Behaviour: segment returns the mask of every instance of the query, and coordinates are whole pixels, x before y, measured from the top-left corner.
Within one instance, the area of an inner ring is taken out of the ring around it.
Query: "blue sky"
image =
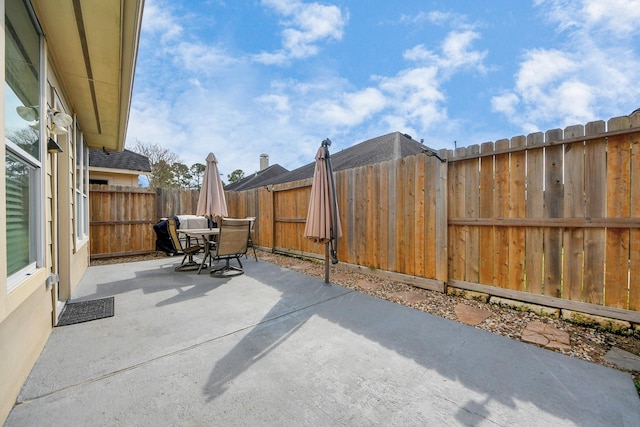
[[[629,114],[640,105],[640,0],[485,0],[481,1],[377,0],[146,0],[126,146],[133,147],[137,141],[157,144],[176,153],[184,164],[202,163],[209,152],[216,154],[223,177],[238,168],[249,174],[258,170],[260,154],[268,154],[271,162],[291,170],[311,162],[323,138],[332,139],[332,153],[375,137],[399,130],[435,149],[475,144]]]

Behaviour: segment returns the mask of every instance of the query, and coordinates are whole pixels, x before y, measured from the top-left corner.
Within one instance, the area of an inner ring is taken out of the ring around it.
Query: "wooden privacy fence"
[[[156,237],[152,227],[160,218],[181,214],[195,214],[199,191],[193,190],[129,187],[98,185],[90,185],[90,250],[91,258],[97,258],[150,253],[154,251]]]
[[[448,160],[445,164],[423,154],[334,173],[343,235],[337,250],[341,262],[403,275],[403,280],[428,288],[443,290],[446,285],[552,306],[640,322],[640,127],[640,113],[630,117],[613,118],[606,124],[602,121],[482,144],[439,153]],[[276,250],[322,257],[325,248],[303,237],[311,184],[309,180],[226,194],[230,216],[257,216],[255,244]]]
[[[446,163],[424,154],[336,172],[335,179],[343,236],[337,245],[340,262],[378,271],[425,288],[443,291],[449,286],[551,306],[607,316],[640,323],[640,147],[640,112],[632,116],[597,122],[440,152]],[[195,212],[199,191],[113,187],[91,186],[91,258],[153,252],[156,246],[152,226],[162,217]],[[303,237],[312,179],[238,192],[225,193],[230,217],[256,216],[254,244],[280,251],[323,258],[324,246]]]
[[[426,287],[442,290],[447,276],[446,241],[446,168],[435,158],[419,155],[351,169],[335,173],[336,190],[344,237],[338,240],[339,261],[391,272],[399,272],[424,279]],[[255,244],[276,250],[304,255],[324,255],[324,246],[303,237],[311,188],[312,178],[301,181],[247,191],[226,193],[230,216],[257,216]]]
[[[595,310],[597,314],[626,317],[615,309],[634,310],[637,322],[640,307],[640,125],[637,114],[633,130],[629,117],[611,119],[607,132],[603,121],[560,129],[459,149],[449,158],[449,285],[517,297],[526,293],[530,302],[549,303],[548,297],[558,298],[573,304],[554,304],[559,307],[593,312],[595,306],[608,307],[606,311]]]

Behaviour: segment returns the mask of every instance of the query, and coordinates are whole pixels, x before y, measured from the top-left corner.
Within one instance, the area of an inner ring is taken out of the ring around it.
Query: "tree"
[[[195,189],[200,191],[202,183],[202,178],[204,174],[206,167],[204,164],[198,163],[194,163],[190,168],[190,172],[192,177],[191,184],[190,188]]]
[[[244,178],[244,173],[242,170],[238,169],[235,169],[231,174],[227,175],[227,177],[230,183],[236,182]]]
[[[153,143],[146,143],[136,140],[136,145],[132,147],[132,151],[143,155],[149,158],[151,168],[151,172],[148,176],[150,187],[171,187],[174,182],[173,164],[178,162],[178,156],[167,149],[161,147],[157,144]]]
[[[172,187],[174,182],[173,175],[173,170],[171,165],[164,160],[160,160],[154,165],[152,165],[152,171],[149,177],[149,186],[157,188],[168,188]]]
[[[179,162],[175,162],[172,166],[172,171],[173,175],[172,182],[173,186],[186,189],[190,188],[192,180],[192,176],[190,172],[190,168],[186,165]]]

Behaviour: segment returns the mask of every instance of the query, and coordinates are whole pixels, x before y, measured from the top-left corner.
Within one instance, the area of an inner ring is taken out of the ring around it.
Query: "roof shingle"
[[[106,153],[98,149],[89,149],[89,166],[116,169],[123,169],[147,172],[151,172],[151,167],[149,158],[141,154],[136,153],[126,149],[121,152],[110,152]]]
[[[389,134],[374,138],[360,143],[335,153],[331,153],[331,159],[332,167],[334,172],[405,157],[421,153],[427,147],[420,143],[414,140],[408,135],[398,132],[394,132]],[[278,176],[267,182],[263,182],[263,185],[270,185],[296,181],[314,177],[315,161],[310,163],[299,168]]]
[[[265,181],[266,182],[290,171],[278,164],[274,164],[260,171],[254,173],[238,181],[229,184],[224,187],[225,190],[230,191],[243,191],[263,186]]]

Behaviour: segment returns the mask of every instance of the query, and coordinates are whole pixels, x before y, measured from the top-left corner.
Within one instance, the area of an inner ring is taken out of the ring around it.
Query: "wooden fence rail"
[[[640,322],[640,152],[640,114],[581,125],[439,152],[447,162],[422,154],[334,173],[343,236],[338,243],[339,260],[344,263],[399,275],[407,282],[438,291],[452,286],[530,302]],[[256,216],[254,244],[274,250],[323,258],[324,246],[303,238],[312,179],[238,192],[225,193],[230,217]],[[169,210],[159,214],[138,207],[116,208],[114,204],[120,195],[117,190],[92,189],[91,256],[153,249],[154,236],[150,226],[160,217],[180,213],[193,213],[198,194],[167,193],[163,190],[133,192],[126,204],[164,205]],[[132,237],[122,238],[129,231]]]

